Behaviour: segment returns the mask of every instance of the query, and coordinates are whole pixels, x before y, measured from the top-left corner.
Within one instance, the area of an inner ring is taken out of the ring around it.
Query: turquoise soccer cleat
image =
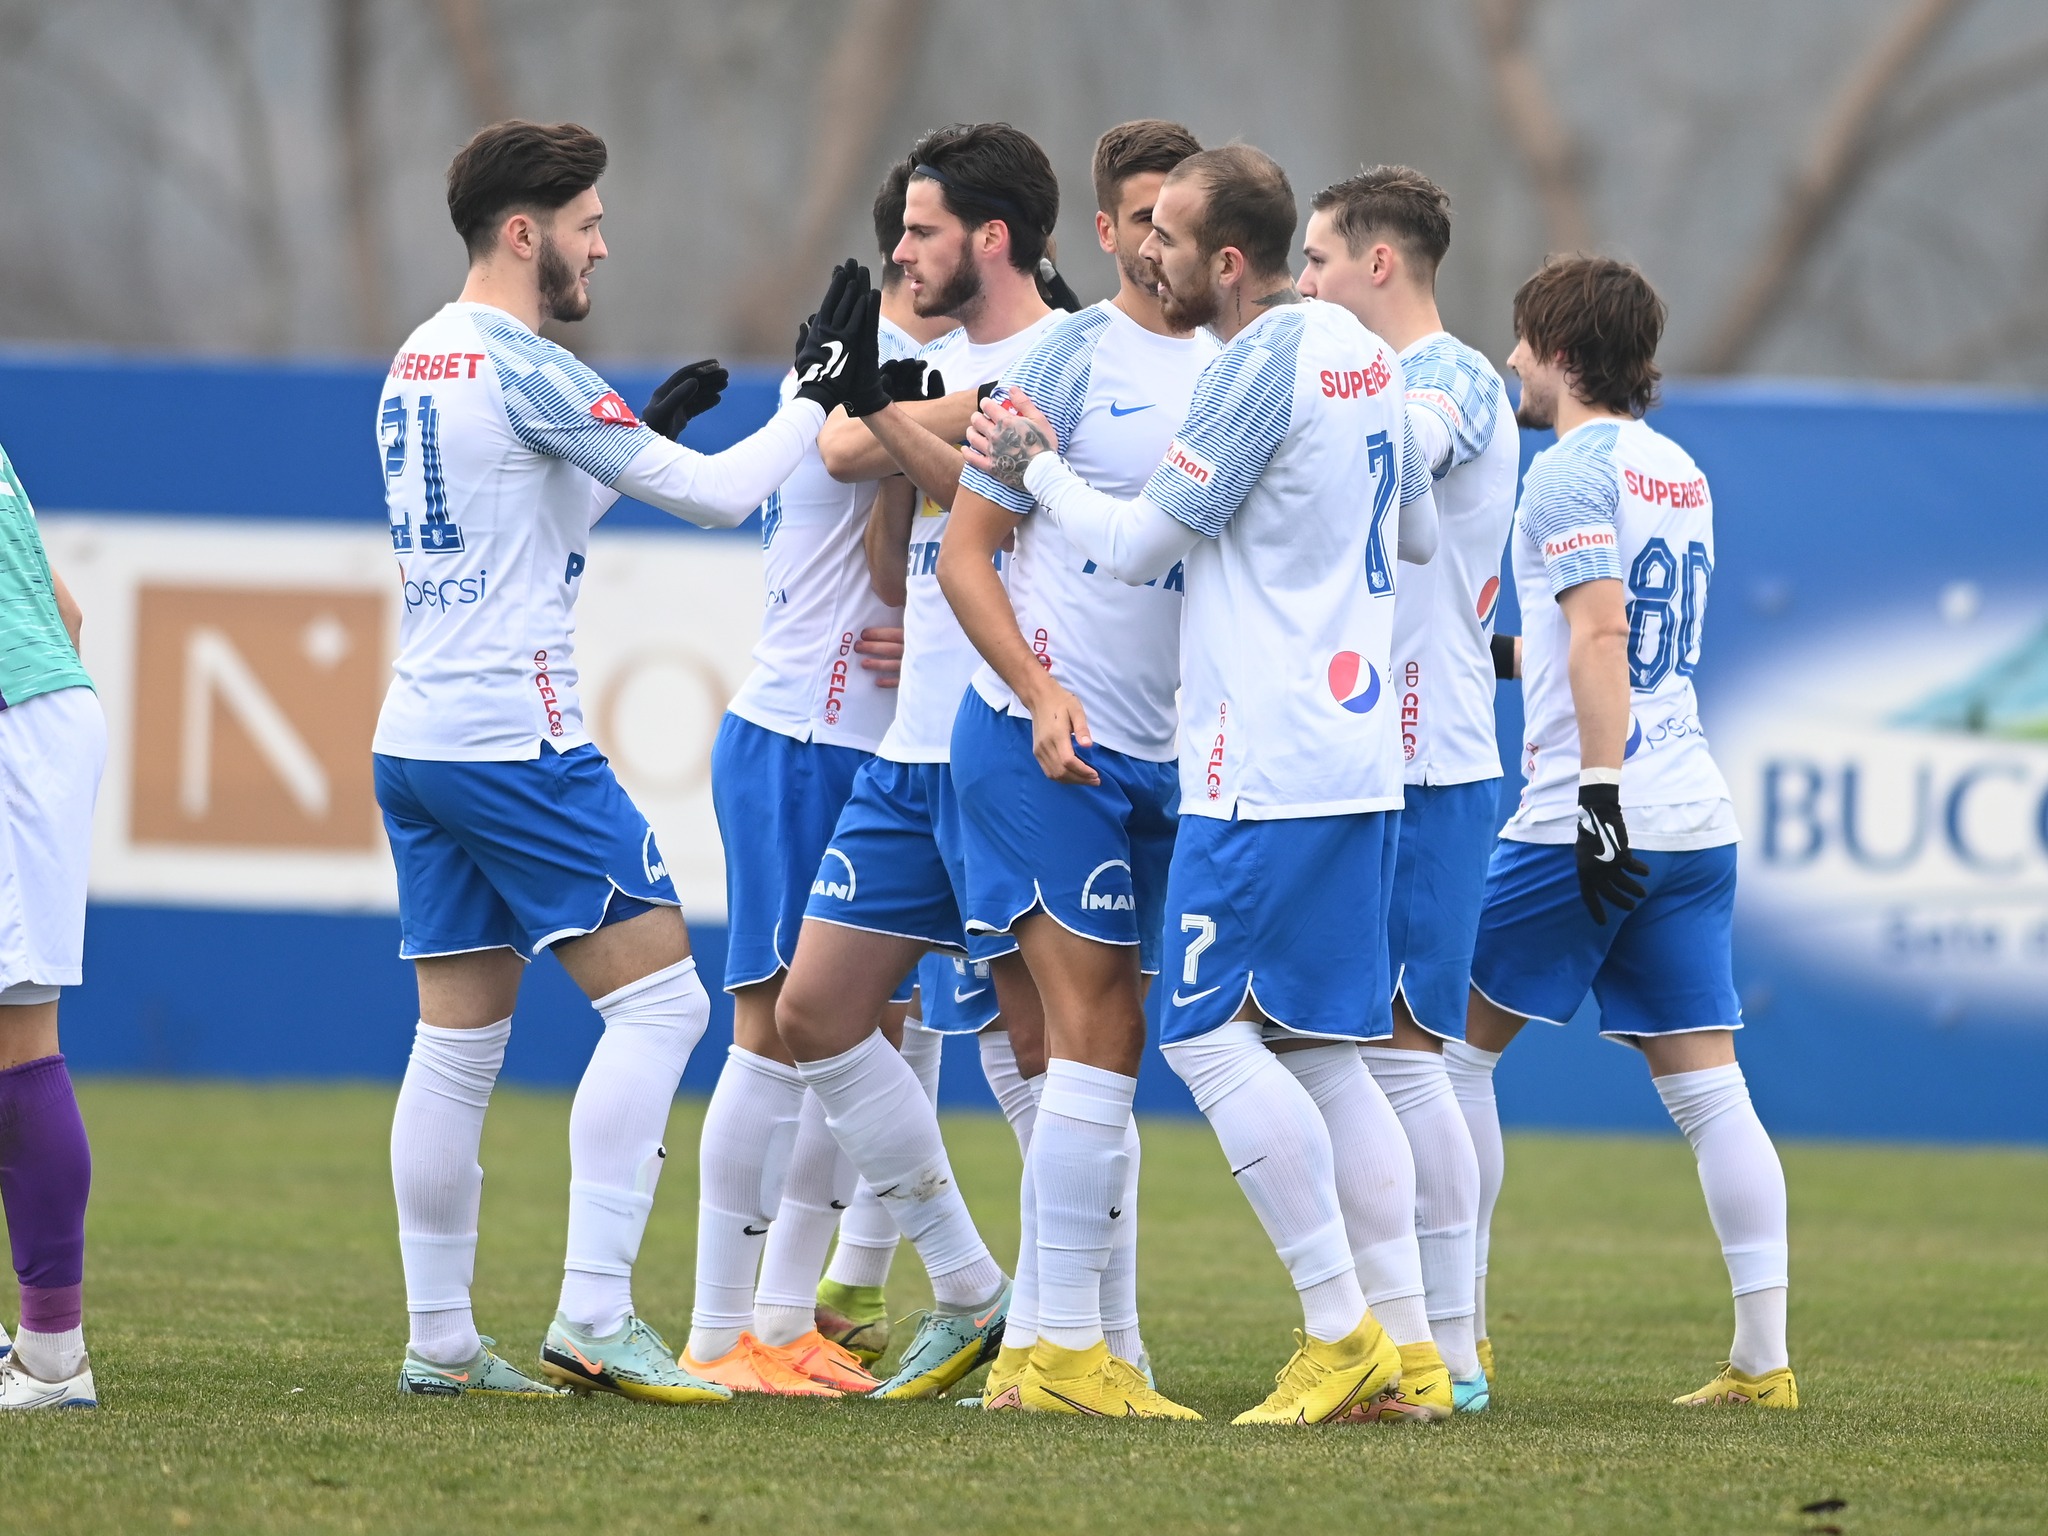
[[[1490,1405],[1490,1385],[1483,1373],[1469,1380],[1452,1380],[1453,1408],[1455,1414],[1472,1414],[1486,1411]]]
[[[657,1333],[638,1317],[629,1318],[615,1333],[599,1338],[578,1328],[557,1313],[540,1353],[541,1373],[549,1381],[581,1394],[605,1390],[636,1400],[667,1404],[680,1404],[730,1401],[731,1389],[699,1378],[685,1371]]]
[[[428,1361],[409,1348],[397,1382],[400,1395],[437,1396],[481,1395],[514,1398],[553,1398],[568,1395],[561,1390],[531,1378],[493,1352],[495,1340],[484,1337],[477,1357],[458,1365],[443,1365]]]
[[[918,1331],[902,1355],[895,1373],[866,1396],[886,1400],[914,1400],[938,1397],[999,1352],[1011,1297],[1011,1285],[1007,1280],[995,1299],[980,1309],[960,1312],[935,1310],[922,1315]]]

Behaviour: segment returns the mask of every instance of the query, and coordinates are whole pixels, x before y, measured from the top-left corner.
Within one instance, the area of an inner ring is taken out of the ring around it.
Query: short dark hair
[[[914,162],[907,158],[892,165],[885,175],[873,201],[872,212],[874,232],[881,260],[881,276],[885,287],[901,279],[902,270],[893,259],[893,252],[901,242],[904,230],[904,214],[907,186]]]
[[[1057,179],[1048,156],[1030,136],[1006,123],[955,124],[925,133],[911,149],[912,176],[924,175],[938,183],[945,208],[973,229],[999,218],[1009,229],[1011,266],[1035,275],[1057,221],[1060,200]]]
[[[515,118],[481,128],[453,159],[447,174],[447,200],[451,218],[473,261],[487,254],[495,243],[499,221],[516,210],[557,210],[597,184],[608,164],[608,151],[601,137],[576,123],[541,124]]]
[[[1291,185],[1283,169],[1270,156],[1250,145],[1230,145],[1193,154],[1169,173],[1169,181],[1198,180],[1206,191],[1204,212],[1195,237],[1204,257],[1229,246],[1237,248],[1244,256],[1252,276],[1269,277],[1286,273],[1298,214]]]
[[[1573,392],[1586,403],[1640,418],[1657,401],[1660,372],[1654,360],[1667,315],[1666,305],[1636,266],[1610,258],[1576,255],[1550,257],[1515,293],[1512,312],[1515,333],[1542,360],[1561,355]]]
[[[1357,257],[1374,235],[1390,238],[1425,279],[1431,280],[1448,249],[1451,235],[1451,209],[1448,194],[1424,174],[1406,166],[1378,165],[1322,189],[1312,198],[1312,210],[1330,213],[1333,226],[1343,236],[1350,254]]]
[[[1180,123],[1156,119],[1141,119],[1117,125],[1102,135],[1095,146],[1092,163],[1092,178],[1098,209],[1115,218],[1125,182],[1140,174],[1169,172],[1190,156],[1201,152],[1202,146],[1189,129]]]

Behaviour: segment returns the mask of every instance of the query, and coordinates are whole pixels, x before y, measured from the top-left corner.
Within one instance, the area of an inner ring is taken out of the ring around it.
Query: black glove
[[[1049,258],[1041,258],[1037,271],[1038,285],[1042,299],[1051,307],[1073,313],[1084,307],[1078,296]]]
[[[976,394],[976,403],[977,409],[991,397],[1001,386],[1001,380],[989,380],[978,386]]]
[[[937,399],[946,394],[942,372],[919,358],[903,358],[880,363],[878,371],[882,387],[892,400],[898,403]]]
[[[800,343],[793,362],[798,381],[795,396],[816,402],[828,412],[845,402],[860,373],[857,359],[863,325],[867,327],[866,350],[871,357],[876,347],[868,300],[873,293],[867,270],[850,258],[835,269],[825,297],[807,325],[800,330]],[[873,389],[873,367],[866,369],[865,387]]]
[[[1648,866],[1632,855],[1619,800],[1618,784],[1581,784],[1578,793],[1579,800],[1576,863],[1582,897],[1595,923],[1604,926],[1607,920],[1602,900],[1622,911],[1631,911],[1645,894],[1645,887],[1629,876],[1648,874]]]
[[[843,402],[850,417],[863,418],[887,408],[893,401],[892,394],[884,385],[880,371],[879,354],[880,292],[870,289],[863,307],[860,329],[847,370]]]
[[[642,421],[654,431],[671,440],[678,440],[687,422],[717,406],[730,374],[716,359],[705,359],[678,369],[658,387],[640,414]]]

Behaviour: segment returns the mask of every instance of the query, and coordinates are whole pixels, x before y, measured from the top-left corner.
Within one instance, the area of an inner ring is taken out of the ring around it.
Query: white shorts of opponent
[[[0,1004],[31,1004],[54,1000],[57,988],[80,983],[93,809],[107,754],[106,721],[94,690],[80,686],[42,694],[0,711]]]

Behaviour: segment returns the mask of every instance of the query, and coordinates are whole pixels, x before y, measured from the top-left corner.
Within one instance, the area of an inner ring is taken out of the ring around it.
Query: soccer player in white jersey
[[[989,402],[972,428],[972,463],[1025,491],[1076,551],[1122,582],[1144,584],[1187,562],[1179,705],[1180,823],[1167,885],[1162,1048],[1210,1121],[1303,1299],[1306,1338],[1270,1396],[1235,1422],[1309,1424],[1449,1413],[1448,1380],[1438,1403],[1386,1400],[1412,1361],[1436,1361],[1425,1327],[1406,1355],[1376,1322],[1359,1283],[1357,1234],[1404,1220],[1413,1252],[1413,1211],[1376,1212],[1410,1155],[1398,1121],[1363,1066],[1356,1044],[1391,1030],[1384,936],[1402,794],[1398,718],[1390,676],[1398,554],[1425,559],[1436,537],[1429,470],[1404,421],[1402,368],[1393,348],[1341,307],[1299,297],[1286,267],[1297,212],[1284,171],[1257,149],[1234,145],[1187,158],[1164,180],[1144,251],[1159,267],[1163,315],[1171,326],[1210,325],[1226,346],[1200,377],[1189,411],[1140,496],[1124,501],[1092,487],[1060,456],[1057,432],[1023,392]]]
[[[416,962],[420,1024],[393,1120],[392,1159],[411,1332],[399,1390],[422,1395],[555,1392],[502,1360],[479,1338],[469,1303],[482,1175],[477,1159],[483,1119],[502,1061],[524,963],[552,948],[605,1023],[571,1110],[568,1242],[560,1308],[542,1346],[540,1374],[559,1385],[669,1403],[726,1399],[728,1389],[689,1376],[632,1306],[630,1277],[665,1152],[661,1143],[676,1085],[709,1013],[673,888],[652,832],[588,737],[579,701],[572,615],[594,522],[623,493],[704,525],[736,526],[796,467],[828,411],[852,390],[874,388],[876,296],[854,262],[840,268],[798,355],[799,389],[756,435],[709,458],[659,437],[592,371],[536,330],[589,312],[588,277],[606,253],[596,183],[607,164],[604,142],[582,127],[511,121],[482,129],[456,157],[448,174],[449,213],[471,256],[463,293],[415,330],[395,358],[375,416],[392,539],[405,593],[399,653],[374,740],[376,790],[397,868],[403,956]],[[674,397],[715,395],[715,367],[683,369],[656,398],[673,430],[690,414]]]
[[[1641,419],[1655,398],[1665,306],[1637,269],[1613,260],[1575,256],[1550,260],[1515,294],[1512,368],[1522,378],[1521,425],[1558,432],[1526,475],[1511,547],[1524,620],[1525,790],[1493,853],[1473,965],[1467,1053],[1491,1114],[1491,1069],[1526,1021],[1567,1022],[1591,990],[1600,1005],[1602,1033],[1641,1051],[1665,1107],[1694,1148],[1706,1201],[1734,1287],[1736,1326],[1730,1359],[1709,1383],[1675,1401],[1798,1407],[1786,1340],[1788,1261],[1785,1182],[1776,1152],[1753,1107],[1733,1045],[1742,1021],[1730,965],[1737,831],[1726,785],[1707,747],[1693,687],[1714,563],[1713,502],[1705,479],[1687,453]]]
[[[953,725],[952,772],[965,826],[969,929],[1015,935],[1043,1002],[1048,1060],[1022,1186],[1022,1247],[1004,1344],[983,1390],[984,1408],[1194,1418],[1149,1386],[1134,1297],[1139,1140],[1131,1111],[1146,1033],[1143,974],[1156,974],[1166,879],[1178,812],[1174,711],[1183,584],[1178,566],[1145,587],[1126,586],[1095,567],[1033,513],[1032,497],[970,466],[964,473],[938,564],[940,583],[982,660]],[[1136,495],[1157,466],[1217,345],[1210,335],[1163,318],[1155,274],[1140,252],[1164,175],[1201,147],[1183,125],[1144,119],[1104,134],[1093,155],[1099,241],[1119,267],[1116,297],[1060,321],[1003,374],[1003,387],[1021,389],[1049,416],[1076,470],[1110,494]],[[1011,543],[1007,588],[993,561]]]
[[[82,614],[47,559],[32,506],[6,454],[0,450],[0,1212],[4,1212],[20,1299],[18,1338],[0,1329],[0,1413],[97,1406],[95,1378],[84,1340],[82,1286],[92,1154],[57,1033],[61,991],[81,981],[92,816],[106,752],[106,721],[78,648]]]
[[[762,510],[766,605],[753,671],[730,703],[711,755],[713,800],[726,850],[729,937],[725,986],[734,996],[734,1042],[706,1112],[701,1142],[695,1308],[682,1366],[692,1374],[740,1390],[786,1395],[833,1395],[876,1387],[859,1357],[817,1329],[818,1291],[834,1229],[855,1198],[852,1174],[774,1029],[774,1007],[817,867],[859,767],[872,755],[893,716],[895,678],[865,653],[900,626],[901,608],[876,595],[863,542],[879,482],[843,483],[829,475],[815,444]],[[885,274],[877,350],[884,360],[908,358],[953,325],[949,318],[917,316],[890,253],[900,241],[909,161],[886,175],[872,211]],[[938,1036],[921,1030],[905,1037],[925,1076],[935,1076]],[[797,388],[794,372],[782,382],[785,399]],[[834,1291],[841,1315],[855,1303]]]
[[[1435,276],[1450,241],[1450,203],[1445,191],[1413,168],[1380,166],[1325,188],[1314,197],[1304,245],[1303,293],[1342,304],[1401,351],[1409,422],[1433,475],[1441,538],[1432,562],[1405,571],[1395,617],[1393,685],[1400,707],[1406,784],[1389,935],[1394,1033],[1361,1053],[1398,1114],[1414,1154],[1416,1227],[1428,1326],[1447,1366],[1457,1411],[1482,1411],[1491,1401],[1475,1321],[1484,1259],[1474,1255],[1480,1184],[1479,1159],[1445,1062],[1461,1050],[1472,953],[1488,859],[1497,832],[1500,759],[1494,726],[1495,665],[1489,644],[1519,467],[1519,447],[1503,382],[1485,357],[1444,331],[1435,299]],[[1391,1314],[1413,1304],[1412,1294],[1396,1299],[1367,1278],[1367,1300],[1391,1330]]]
[[[1059,209],[1057,180],[1041,147],[1010,124],[978,124],[936,129],[913,146],[903,242],[896,251],[920,313],[953,315],[962,327],[921,354],[956,393],[921,407],[850,400],[847,420],[830,422],[819,444],[835,476],[858,479],[901,469],[924,494],[911,527],[902,676],[895,718],[875,758],[862,768],[819,869],[779,1006],[777,1024],[843,1149],[919,1251],[937,1302],[877,1395],[899,1399],[937,1395],[996,1353],[1004,1326],[1010,1284],[978,1235],[950,1171],[933,1106],[910,1068],[876,1028],[876,1013],[904,972],[932,947],[987,962],[1022,1077],[1038,1076],[1037,998],[1012,940],[966,934],[959,812],[948,767],[953,720],[977,661],[938,585],[935,566],[962,465],[960,444],[978,386],[991,382],[1059,317],[1041,298],[1036,275]],[[941,1023],[927,997],[926,1024]]]

